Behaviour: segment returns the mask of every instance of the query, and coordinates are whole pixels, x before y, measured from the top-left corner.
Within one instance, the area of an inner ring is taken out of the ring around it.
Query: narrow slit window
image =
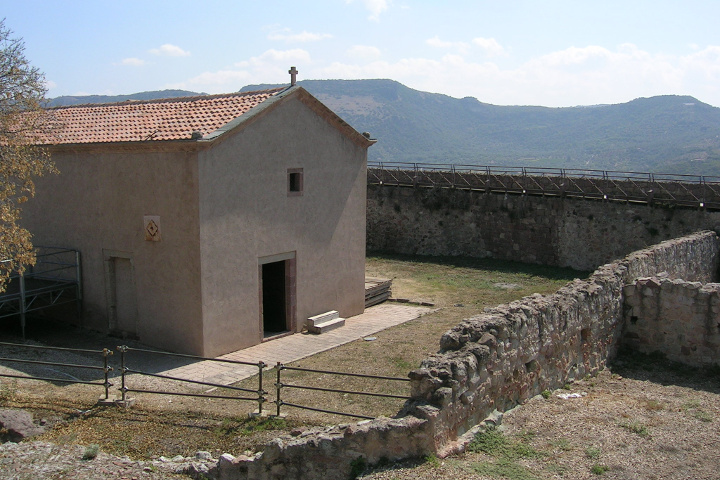
[[[288,169],[287,174],[288,182],[288,196],[298,196],[302,195],[303,191],[303,169],[299,168],[292,169]]]

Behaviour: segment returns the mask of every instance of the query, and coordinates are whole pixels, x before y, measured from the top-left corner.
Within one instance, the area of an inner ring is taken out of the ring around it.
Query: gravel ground
[[[430,458],[425,461],[383,468],[361,477],[370,480],[492,479],[503,478],[520,480],[543,479],[590,479],[594,478],[668,480],[689,479],[720,480],[720,377],[717,370],[701,372],[676,366],[668,368],[653,360],[634,357],[624,360],[597,376],[571,385],[569,390],[556,391],[547,399],[540,396],[504,415],[501,430],[506,442],[506,449],[491,453],[471,452],[443,459]],[[577,393],[577,398],[562,399],[557,395]]]
[[[188,476],[173,474],[174,470],[185,467],[173,462],[156,461],[152,462],[139,462],[98,452],[94,458],[83,459],[89,449],[78,446],[61,446],[43,442],[24,442],[17,444],[11,442],[0,445],[0,472],[4,480],[63,480],[68,479],[81,480],[118,479],[136,480],[143,479],[151,480],[162,479],[188,479]]]

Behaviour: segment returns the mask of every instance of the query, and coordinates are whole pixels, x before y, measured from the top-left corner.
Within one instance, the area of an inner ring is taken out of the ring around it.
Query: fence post
[[[121,355],[121,399],[122,405],[128,406],[128,401],[126,397],[126,393],[128,389],[126,386],[126,373],[128,369],[125,364],[125,354],[129,348],[124,345],[116,347]]]
[[[113,351],[106,348],[103,349],[104,365],[104,378],[105,396],[105,400],[109,400],[109,388],[113,385],[109,381],[108,376],[108,372],[113,370],[113,368],[108,366],[108,356],[113,354]]]
[[[263,389],[263,370],[266,365],[264,362],[260,361],[258,363],[259,373],[258,396],[258,415],[262,417],[263,405],[265,400],[264,396],[266,392]]]
[[[277,362],[276,369],[277,373],[276,382],[275,387],[276,385],[276,417],[280,417],[281,413],[280,411],[282,402],[281,399],[281,386],[282,388],[281,379],[282,362]]]

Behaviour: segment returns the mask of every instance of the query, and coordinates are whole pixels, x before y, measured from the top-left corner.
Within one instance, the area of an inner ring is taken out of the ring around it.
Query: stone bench
[[[340,317],[338,312],[334,310],[308,318],[306,324],[307,328],[310,333],[319,334],[341,327],[345,324],[345,319]]]

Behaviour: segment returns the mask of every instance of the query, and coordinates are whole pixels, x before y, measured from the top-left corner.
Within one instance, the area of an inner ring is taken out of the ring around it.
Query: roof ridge
[[[274,95],[289,88],[285,86],[281,86],[270,89],[250,91],[246,92],[236,92],[217,94],[161,98],[145,100],[141,100],[129,99],[117,102],[77,104],[52,107],[47,108],[48,111],[61,110],[76,108],[101,107],[105,107],[162,103],[171,103],[190,102],[200,100],[209,100],[226,97],[227,98],[234,97],[251,96],[261,94],[267,94]]]

